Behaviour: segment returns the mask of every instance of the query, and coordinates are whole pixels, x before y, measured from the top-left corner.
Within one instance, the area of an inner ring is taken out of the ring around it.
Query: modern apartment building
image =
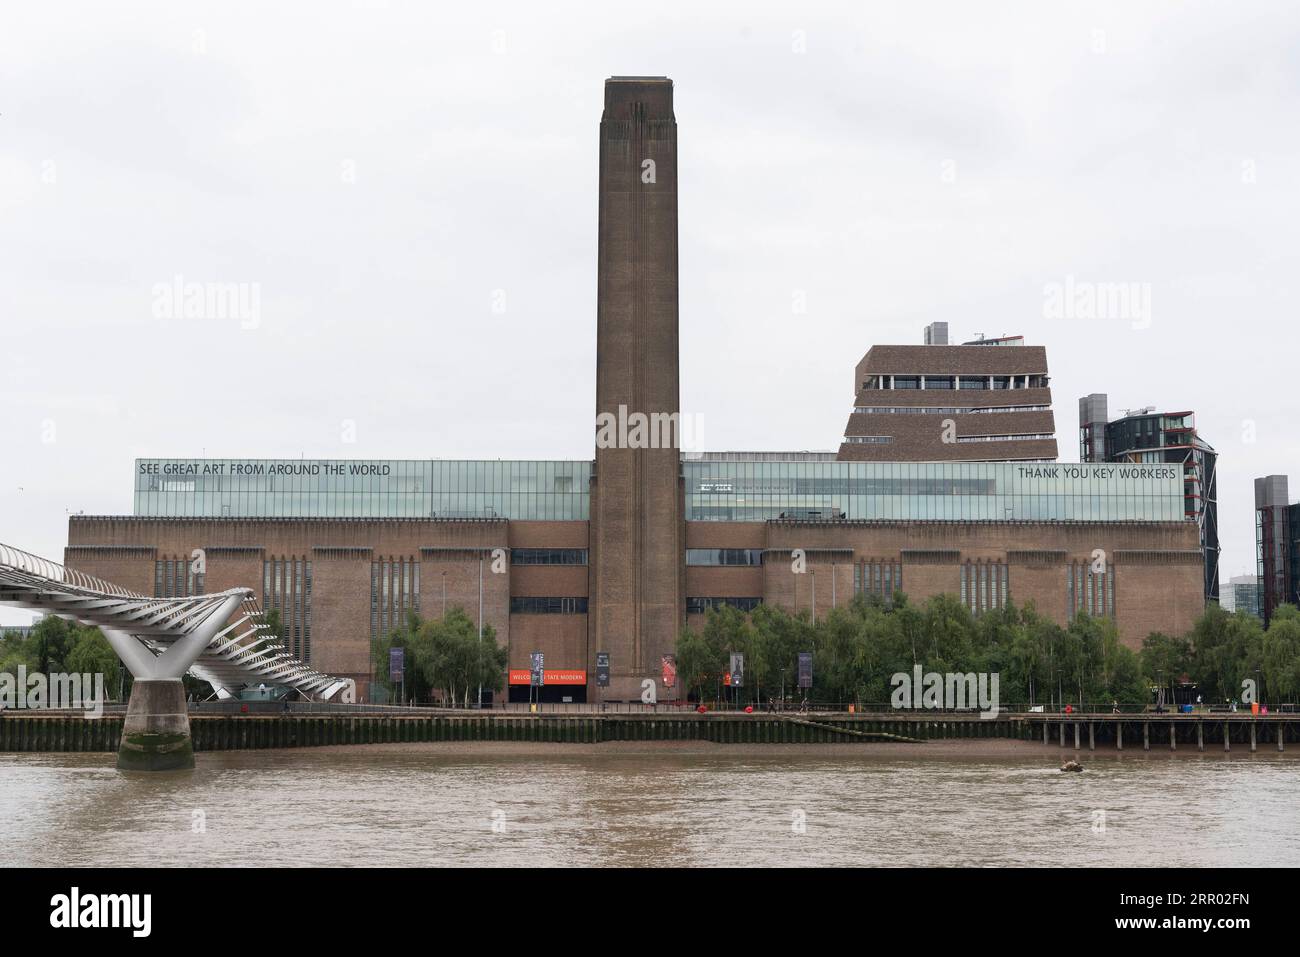
[[[1231,576],[1226,588],[1222,588],[1220,603],[1225,610],[1234,613],[1239,611],[1262,619],[1260,604],[1260,590],[1257,575]]]
[[[1217,508],[1217,453],[1197,432],[1192,411],[1157,412],[1151,407],[1125,412],[1119,419],[1108,420],[1108,395],[1095,393],[1079,399],[1080,445],[1080,462],[1118,462],[1179,465],[1183,476],[1185,515],[1197,523],[1205,559],[1205,601],[1219,601],[1219,561],[1220,551]]]
[[[1256,478],[1254,486],[1256,524],[1256,552],[1260,615],[1267,624],[1279,604],[1300,605],[1300,504],[1289,503],[1288,476],[1278,474]]]

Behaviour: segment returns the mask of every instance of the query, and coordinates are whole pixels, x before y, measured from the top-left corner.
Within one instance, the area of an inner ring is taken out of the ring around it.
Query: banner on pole
[[[743,653],[732,652],[730,656],[730,662],[731,684],[734,688],[743,686],[744,657]]]
[[[798,686],[802,689],[811,689],[813,681],[813,657],[811,652],[803,652],[798,654]]]
[[[670,689],[675,686],[677,674],[677,668],[674,654],[664,654],[661,659],[662,679],[665,688]]]

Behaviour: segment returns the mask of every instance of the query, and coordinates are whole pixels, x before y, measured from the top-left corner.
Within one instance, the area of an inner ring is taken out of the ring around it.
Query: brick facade
[[[477,622],[480,553],[484,555],[484,619],[508,651],[510,668],[526,669],[531,651],[544,652],[548,668],[585,670],[594,699],[594,652],[627,653],[618,647],[598,648],[584,614],[511,614],[511,597],[587,597],[590,568],[579,565],[506,565],[501,573],[491,571],[491,548],[588,548],[587,522],[508,522],[501,520],[302,520],[101,518],[76,516],[70,519],[66,564],[144,594],[154,594],[154,562],[165,557],[188,558],[195,548],[205,550],[207,593],[238,585],[253,588],[265,605],[262,561],[279,555],[312,560],[310,665],[331,674],[357,679],[360,695],[368,689],[371,640],[371,562],[406,556],[420,566],[419,610],[425,618],[442,615],[444,581],[447,608],[459,606]],[[965,562],[1006,563],[1010,600],[1019,606],[1031,600],[1040,613],[1064,625],[1067,619],[1067,568],[1095,561],[1099,549],[1113,570],[1114,616],[1122,640],[1135,649],[1152,630],[1185,635],[1201,611],[1202,561],[1195,523],[764,522],[760,523],[687,522],[684,535],[690,548],[744,548],[764,550],[762,566],[684,566],[684,551],[675,563],[689,597],[756,598],[790,609],[825,611],[853,599],[856,565],[875,562],[901,567],[903,590],[913,602],[941,593],[958,595]],[[804,549],[807,572],[797,576],[790,567],[792,550]],[[699,628],[704,616],[683,614],[672,626],[674,638],[684,623]],[[606,698],[625,699],[637,689],[611,687]]]

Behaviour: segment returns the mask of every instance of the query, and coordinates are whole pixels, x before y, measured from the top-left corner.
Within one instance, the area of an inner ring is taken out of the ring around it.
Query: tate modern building
[[[768,602],[819,617],[859,595],[957,596],[977,614],[1015,601],[1064,623],[1079,612],[1113,619],[1123,640],[1134,647],[1150,632],[1185,633],[1203,608],[1203,557],[1196,523],[1185,518],[1182,475],[1174,466],[1058,463],[1043,350],[1007,340],[951,345],[928,329],[925,345],[874,347],[854,370],[854,406],[838,453],[733,452],[685,454],[672,442],[639,440],[635,430],[602,428],[638,414],[648,422],[679,422],[677,133],[671,80],[661,77],[609,78],[600,126],[596,404],[592,459],[535,461],[146,459],[135,461],[133,515],[70,517],[65,564],[145,594],[175,596],[251,586],[266,609],[279,609],[287,650],[318,671],[358,681],[358,695],[369,701],[373,644],[413,612],[433,618],[456,606],[490,626],[508,651],[508,693],[526,698],[531,655],[542,652],[547,675],[542,700],[595,700],[596,654],[609,655],[608,700],[639,699],[643,679],[663,680],[662,664],[685,626],[699,627],[708,609],[728,605],[747,611]],[[803,549],[807,568],[796,574],[793,550]]]

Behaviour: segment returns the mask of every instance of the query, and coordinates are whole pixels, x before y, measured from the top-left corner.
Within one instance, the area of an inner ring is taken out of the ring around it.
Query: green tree
[[[1290,604],[1282,604],[1274,611],[1262,642],[1262,667],[1265,689],[1270,697],[1277,703],[1293,703],[1300,699],[1300,611]]]
[[[508,650],[497,643],[495,630],[489,624],[483,627],[481,641],[476,623],[459,607],[452,607],[444,618],[426,621],[420,624],[413,642],[415,662],[429,688],[441,689],[445,702],[452,704],[459,702],[467,708],[481,683],[485,690],[497,693],[503,689],[508,658]]]
[[[1144,639],[1139,656],[1144,676],[1150,685],[1168,690],[1183,673],[1190,673],[1192,666],[1192,647],[1188,638],[1169,636],[1159,632],[1153,632]],[[1166,699],[1172,702],[1172,694]]]
[[[104,674],[105,692],[111,696],[116,693],[118,686],[118,671],[121,666],[119,659],[109,643],[98,628],[79,628],[75,644],[66,656],[65,667],[68,672],[84,674]]]

